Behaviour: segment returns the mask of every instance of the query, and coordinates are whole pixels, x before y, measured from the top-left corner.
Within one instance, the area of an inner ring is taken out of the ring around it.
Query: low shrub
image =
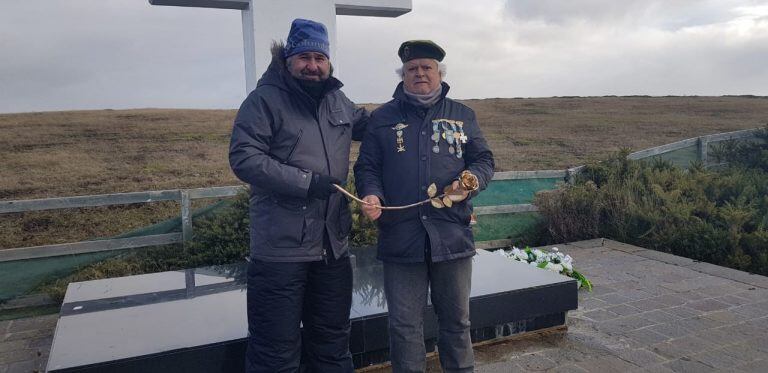
[[[694,164],[687,170],[674,167],[671,163],[660,160],[633,161],[626,158],[628,151],[621,151],[603,162],[588,164],[572,185],[565,185],[556,190],[538,193],[534,202],[544,216],[551,241],[566,242],[599,237],[604,237],[711,263],[762,274],[768,274],[768,127],[758,136],[758,141],[728,142],[712,153],[729,164],[716,170],[707,170],[700,164]]]

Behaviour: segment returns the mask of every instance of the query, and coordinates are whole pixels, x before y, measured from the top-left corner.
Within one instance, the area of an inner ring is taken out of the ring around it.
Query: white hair
[[[447,74],[447,65],[444,63],[434,60],[437,64],[438,65],[438,69],[441,79],[444,79]],[[404,77],[405,69],[404,71],[405,64],[402,64],[404,65],[400,67],[395,70],[395,71],[398,76],[402,80]]]

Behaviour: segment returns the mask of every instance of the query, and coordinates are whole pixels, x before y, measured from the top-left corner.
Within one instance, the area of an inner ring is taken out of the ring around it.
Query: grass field
[[[5,114],[0,116],[0,200],[11,200],[183,188],[235,185],[239,182],[230,171],[227,160],[227,147],[235,110],[190,110],[139,109]],[[623,147],[639,150],[702,135],[764,126],[768,120],[768,97],[599,97],[595,98],[556,98],[468,100],[464,102],[476,111],[482,128],[496,156],[497,171],[518,170],[560,169],[600,158]],[[177,206],[171,202],[146,205],[107,207],[4,215],[0,216],[0,248],[42,245],[111,236],[177,215]]]

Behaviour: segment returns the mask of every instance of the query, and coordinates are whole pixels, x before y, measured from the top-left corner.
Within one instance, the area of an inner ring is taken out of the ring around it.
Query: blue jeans
[[[389,313],[389,346],[393,372],[425,372],[425,350],[423,330],[423,317],[429,288],[432,303],[438,319],[439,330],[438,337],[438,349],[441,366],[445,372],[472,372],[474,367],[474,358],[470,336],[469,299],[471,284],[472,258],[465,258],[450,261],[434,263],[384,263],[384,287]]]

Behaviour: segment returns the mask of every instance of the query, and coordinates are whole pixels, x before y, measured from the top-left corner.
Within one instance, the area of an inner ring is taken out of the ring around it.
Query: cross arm
[[[412,11],[412,0],[336,0],[336,14],[339,15],[365,16],[386,17],[396,17]]]
[[[237,9],[244,10],[249,8],[249,0],[149,0],[150,5],[182,6],[187,7],[219,8],[217,9]]]

